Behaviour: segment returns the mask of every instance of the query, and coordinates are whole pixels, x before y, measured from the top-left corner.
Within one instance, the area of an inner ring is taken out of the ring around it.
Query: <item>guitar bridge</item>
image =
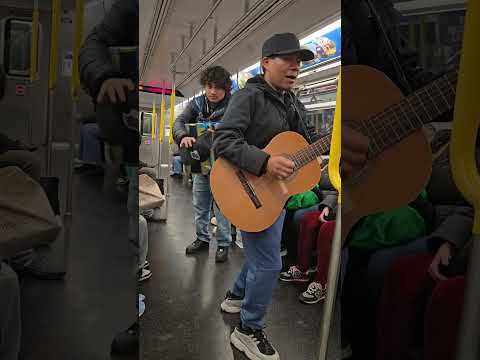
[[[262,207],[260,200],[256,194],[255,190],[249,182],[245,175],[241,170],[236,170],[236,174],[242,185],[247,194],[254,205],[256,209],[258,209]]]

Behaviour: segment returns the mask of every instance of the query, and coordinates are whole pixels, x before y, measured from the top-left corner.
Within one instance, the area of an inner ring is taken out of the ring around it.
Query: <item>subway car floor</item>
[[[63,280],[39,280],[28,277],[21,278],[22,315],[22,348],[20,360],[100,360],[115,359],[110,353],[110,344],[116,333],[128,327],[135,319],[136,281],[129,271],[129,264],[131,253],[127,239],[127,215],[125,194],[120,194],[115,198],[107,198],[102,191],[102,177],[93,177],[76,175],[74,180],[73,221],[70,244],[68,273]]]
[[[170,184],[169,213],[167,222],[149,222],[149,259],[153,276],[141,286],[141,290],[146,296],[146,311],[141,320],[141,352],[145,360],[167,359],[172,360],[198,360],[202,359],[223,360],[242,360],[247,358],[231,346],[229,339],[230,333],[239,321],[239,316],[221,313],[219,306],[242,264],[243,260],[242,249],[233,244],[227,263],[215,264],[215,242],[210,247],[209,252],[186,257],[185,248],[194,238],[194,228],[191,189],[177,179],[171,179]],[[300,304],[297,297],[305,287],[288,284],[279,283],[273,298],[273,303],[268,312],[266,333],[279,352],[281,359],[291,359],[314,360],[318,359],[320,326],[323,304],[309,305]]]

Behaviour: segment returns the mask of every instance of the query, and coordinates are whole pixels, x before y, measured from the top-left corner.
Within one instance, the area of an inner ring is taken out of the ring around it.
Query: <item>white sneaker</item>
[[[245,354],[248,359],[255,360],[279,360],[280,358],[278,353],[274,347],[270,343],[266,337],[263,330],[243,329],[236,327],[230,338],[232,343],[237,349]]]
[[[241,308],[241,303],[243,299],[235,295],[230,291],[227,291],[225,298],[221,304],[221,310],[227,313],[233,314],[238,313],[240,312]]]
[[[146,307],[145,302],[144,304],[145,297],[141,294],[139,294],[138,309],[139,312],[138,317],[140,317],[144,314]]]
[[[152,272],[149,270],[145,268],[142,268],[138,273],[138,281],[141,282],[142,282],[149,279],[152,275]]]
[[[241,234],[241,232],[237,230],[235,243],[239,248],[243,249],[243,242]]]

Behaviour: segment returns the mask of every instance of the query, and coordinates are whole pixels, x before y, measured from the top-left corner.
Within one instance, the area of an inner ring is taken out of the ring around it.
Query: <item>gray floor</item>
[[[63,281],[42,281],[26,277],[21,280],[21,288],[23,320],[22,347],[21,360],[110,360],[110,343],[116,333],[130,325],[136,316],[135,303],[136,281],[129,275],[128,264],[131,258],[127,240],[127,217],[125,200],[120,197],[116,199],[106,198],[102,191],[102,177],[77,176],[75,180],[74,213],[68,274]]]
[[[194,360],[206,359],[219,360],[246,359],[243,355],[231,347],[229,340],[230,333],[239,320],[238,315],[228,315],[220,313],[219,306],[241,266],[243,259],[242,249],[233,247],[228,263],[215,264],[214,259],[215,246],[211,246],[209,254],[205,253],[187,257],[184,249],[194,238],[194,227],[192,209],[191,190],[179,180],[173,180],[171,186],[168,221],[164,223],[150,223],[150,245],[149,258],[154,276],[141,287],[146,297],[147,310],[141,321],[141,340],[143,360]],[[319,356],[319,336],[323,304],[305,305],[298,302],[298,295],[305,287],[280,283],[274,294],[273,303],[267,316],[267,335],[279,352],[282,359],[317,360]]]
[[[130,281],[129,264],[131,253],[126,239],[127,217],[124,199],[107,199],[102,192],[101,177],[83,177],[76,177],[76,185],[69,271],[64,281],[42,281],[26,277],[21,280],[23,320],[22,349],[21,360],[103,360],[112,359],[109,349],[111,340],[117,332],[129,326],[135,317],[135,281]],[[147,310],[141,321],[141,358],[151,360],[194,360],[198,359],[225,360],[242,360],[246,358],[230,346],[229,339],[230,333],[239,320],[237,315],[224,315],[219,310],[219,305],[243,261],[242,249],[233,247],[228,263],[214,264],[215,245],[211,247],[210,252],[191,257],[185,257],[185,247],[193,240],[194,234],[190,188],[175,180],[172,184],[168,222],[164,223],[150,223],[150,260],[153,277],[141,287],[146,296]],[[298,296],[304,287],[279,283],[267,319],[267,334],[280,353],[282,359],[317,360],[322,304],[304,305],[298,302]],[[137,359],[136,356],[122,358]]]

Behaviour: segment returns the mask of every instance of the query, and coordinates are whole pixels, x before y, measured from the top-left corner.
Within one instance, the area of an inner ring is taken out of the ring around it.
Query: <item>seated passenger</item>
[[[398,259],[405,256],[428,253],[432,248],[432,241],[437,242],[442,239],[454,242],[465,237],[465,221],[457,213],[463,214],[468,205],[462,195],[456,187],[451,171],[449,156],[449,142],[450,132],[443,129],[447,124],[440,126],[432,125],[434,133],[431,142],[432,151],[434,160],[432,170],[432,174],[427,186],[429,201],[423,203],[416,200],[416,209],[420,211],[427,224],[427,236],[420,236],[415,240],[390,248],[377,250],[373,253],[364,250],[363,260],[358,260],[358,251],[354,251],[357,261],[362,261],[363,265],[356,264],[357,270],[351,272],[353,281],[349,284],[358,283],[358,286],[350,288],[351,294],[343,296],[355,298],[350,304],[352,310],[362,304],[366,304],[361,314],[354,320],[357,329],[355,340],[361,351],[369,349],[368,355],[373,356],[375,339],[376,309],[386,279],[386,275],[393,263]],[[480,167],[480,138],[477,134],[477,167]],[[362,328],[361,335],[357,334]],[[412,279],[412,287],[415,280]],[[364,269],[359,271],[359,267]],[[440,243],[434,249],[441,245]]]
[[[183,165],[179,150],[178,148],[173,151],[171,168],[170,171],[170,176],[173,177],[177,177],[181,178],[183,175]]]
[[[317,197],[319,201],[307,201],[303,203],[301,207],[289,207],[287,204],[284,225],[282,231],[281,256],[284,256],[288,255],[290,259],[296,259],[298,255],[297,252],[298,247],[297,240],[299,237],[300,224],[305,214],[321,210],[323,207],[320,202],[327,199],[328,205],[336,206],[336,203],[329,204],[331,199],[336,199],[336,191],[330,181],[327,169],[328,160],[324,160],[322,167],[322,172],[320,181],[317,187],[316,187],[311,190]]]
[[[473,210],[456,187],[452,176],[449,155],[450,130],[436,130],[433,125],[434,134],[431,142],[435,160],[433,164],[432,175],[427,188],[435,206],[435,230],[424,240],[426,244],[421,253],[400,258],[389,267],[389,271],[385,278],[378,318],[379,331],[378,336],[377,359],[403,359],[411,352],[423,351],[426,360],[435,359],[447,360],[454,359],[458,321],[460,317],[465,281],[463,276],[466,271],[471,244],[470,240],[473,221]],[[480,134],[477,134],[476,154],[477,166],[480,169]]]
[[[6,136],[0,133],[0,167],[14,166],[18,167],[33,179],[38,182],[40,179],[40,175],[41,163],[37,156],[30,150],[34,149],[25,145],[17,141],[12,140]]]
[[[459,207],[428,237],[429,248],[437,251],[402,257],[394,262],[387,274],[378,311],[377,352],[377,360],[402,360],[410,357],[412,353],[424,353],[424,360],[454,360],[458,326],[460,322],[465,284],[465,274],[471,246],[471,231],[473,223],[473,208]]]
[[[316,243],[317,259],[316,273],[314,281],[309,284],[306,291],[301,294],[299,298],[300,301],[307,304],[313,304],[318,302],[325,298],[326,294],[326,288],[331,247],[335,226],[335,222],[326,220],[332,215],[336,208],[337,197],[335,196],[325,200],[318,206],[320,210],[306,213],[300,223],[297,256],[297,264],[290,267],[288,271],[280,273],[280,280],[286,282],[294,282],[298,283],[309,282],[310,279],[308,273],[310,260]]]
[[[342,285],[342,327],[346,342],[350,341],[354,357],[373,359],[374,354],[375,312],[377,305],[379,292],[383,284],[382,280],[390,261],[404,253],[414,253],[423,251],[424,245],[423,238],[426,234],[430,223],[430,205],[426,198],[426,192],[422,192],[416,200],[407,206],[371,215],[364,218],[358,223],[347,238],[348,246],[348,261],[346,265],[345,279]]]

